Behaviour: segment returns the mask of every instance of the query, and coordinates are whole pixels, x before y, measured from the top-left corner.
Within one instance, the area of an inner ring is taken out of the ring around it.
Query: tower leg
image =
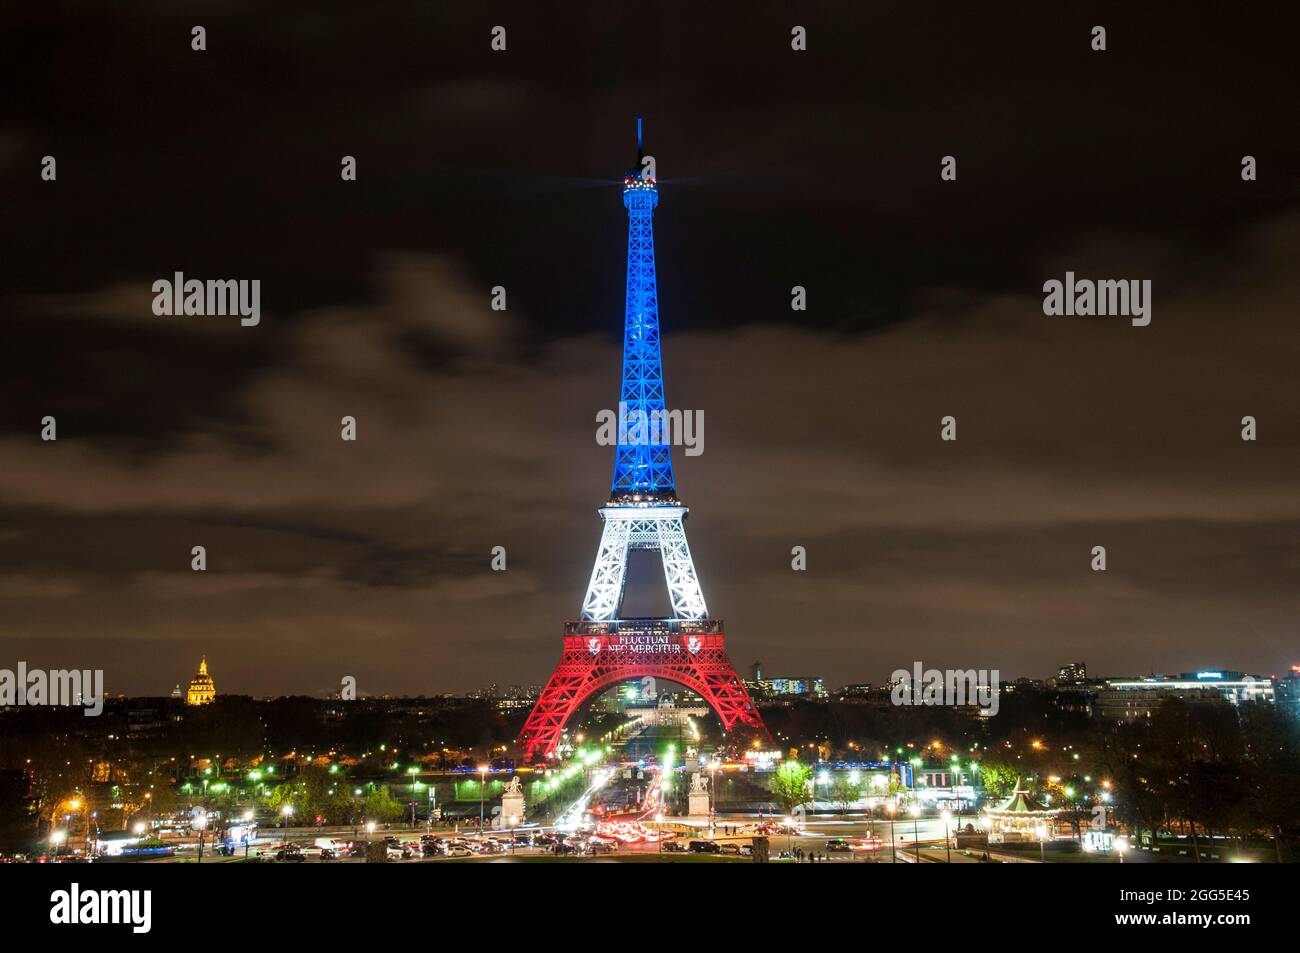
[[[628,520],[606,518],[597,557],[581,612],[582,618],[587,620],[606,621],[616,618],[622,601],[626,577],[627,559],[632,524]]]
[[[674,617],[695,620],[707,618],[708,613],[696,574],[681,516],[658,521],[658,543]]]
[[[621,623],[570,623],[567,629],[585,634],[566,636],[563,656],[528,717],[518,739],[526,763],[551,755],[558,745],[568,720],[587,700],[620,681],[645,677],[678,683],[699,695],[717,714],[726,732],[749,727],[770,739],[765,724],[725,651],[721,623],[714,620],[702,620],[666,629],[653,623],[637,626]]]

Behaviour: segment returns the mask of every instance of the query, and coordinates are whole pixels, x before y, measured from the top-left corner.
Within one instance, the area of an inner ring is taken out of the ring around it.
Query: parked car
[[[689,851],[693,853],[710,854],[716,854],[721,853],[720,845],[714,842],[701,840],[692,840],[689,844]]]
[[[741,851],[741,846],[737,843],[727,842],[719,845],[719,853],[726,855],[740,855]]]
[[[688,848],[685,844],[677,840],[667,840],[662,843],[661,851],[668,852],[687,852]]]

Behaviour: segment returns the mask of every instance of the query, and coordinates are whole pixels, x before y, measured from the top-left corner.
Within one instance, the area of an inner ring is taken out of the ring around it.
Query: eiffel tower
[[[628,251],[619,434],[609,500],[599,511],[604,529],[579,620],[566,623],[562,658],[526,721],[518,740],[526,762],[553,756],[568,720],[586,701],[618,682],[649,676],[678,683],[700,695],[717,714],[728,732],[741,725],[767,735],[763,721],[725,652],[722,620],[710,619],[683,528],[688,509],[677,499],[670,447],[663,427],[622,425],[627,421],[646,423],[666,420],[652,216],[659,199],[656,181],[643,170],[642,123],[637,116],[638,166],[623,177],[623,203],[628,213]],[[621,618],[629,555],[631,550],[654,550],[660,554],[673,615],[668,618]]]

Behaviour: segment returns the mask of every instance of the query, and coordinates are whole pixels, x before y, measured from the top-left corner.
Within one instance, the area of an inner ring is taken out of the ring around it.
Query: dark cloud
[[[270,17],[251,4],[212,4],[208,57],[188,53],[189,11],[74,5],[76,24],[33,10],[15,16],[9,125],[0,137],[0,178],[8,197],[5,372],[0,391],[0,654],[36,663],[105,666],[110,690],[165,692],[207,652],[222,691],[328,691],[355,674],[363,691],[423,692],[542,680],[556,658],[561,623],[576,613],[595,553],[612,452],[594,444],[595,414],[617,397],[625,233],[616,180],[631,158],[629,114],[644,110],[664,185],[657,230],[669,402],[705,412],[705,454],[676,460],[696,560],[711,610],[727,619],[736,663],[824,673],[833,682],[878,678],[912,660],[1042,674],[1073,657],[1104,673],[1215,666],[1268,672],[1294,660],[1300,439],[1298,295],[1295,126],[1279,112],[1292,31],[1189,15],[1175,19],[1118,8],[1081,14],[894,9],[847,17],[830,7],[806,13],[814,49],[802,60],[785,55],[791,13],[778,7],[640,20],[535,9],[504,12],[511,52],[490,56],[487,18],[463,8],[416,16],[398,4]],[[173,273],[262,280],[263,324],[152,316],[150,282]],[[1064,273],[1153,280],[1153,324],[1042,315],[1041,283]],[[1113,25],[1105,61],[1083,52],[1093,17]],[[60,157],[58,185],[38,183],[34,171],[46,150]],[[1236,166],[1246,151],[1261,157],[1261,181],[1242,184]],[[959,155],[959,183],[938,182],[938,156]],[[341,155],[358,156],[359,182],[338,182]],[[36,439],[44,414],[59,417],[58,443]],[[1091,546],[1108,546],[1110,571],[1088,571]],[[810,572],[789,571],[791,546],[808,547]],[[189,572],[194,544],[209,547],[209,572]],[[809,311],[788,310],[794,283],[809,287]],[[937,439],[945,414],[958,417],[959,441]],[[358,418],[357,443],[338,439],[343,414]],[[1244,414],[1259,418],[1258,442],[1238,438]],[[508,548],[508,572],[489,572],[494,545]],[[509,310],[490,310],[491,286],[508,288]]]

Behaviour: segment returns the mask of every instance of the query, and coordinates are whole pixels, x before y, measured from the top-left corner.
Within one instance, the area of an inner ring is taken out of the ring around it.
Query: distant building
[[[685,726],[690,718],[705,718],[709,713],[709,708],[702,701],[695,705],[688,704],[679,706],[673,696],[665,694],[654,705],[630,705],[624,710],[627,717],[640,719],[643,726],[665,726],[678,727]]]
[[[210,704],[214,700],[216,695],[214,682],[208,672],[205,655],[201,660],[198,672],[191,680],[186,695],[186,704],[193,706]]]
[[[1165,699],[1174,698],[1195,702],[1239,705],[1245,702],[1259,701],[1273,703],[1274,687],[1272,681],[1238,672],[1218,670],[1204,670],[1175,676],[1154,676],[1132,679],[1106,679],[1093,709],[1097,716],[1117,720],[1132,720],[1148,718]]]
[[[1058,669],[1055,681],[1058,687],[1064,686],[1081,685],[1088,681],[1086,664],[1082,661],[1068,663]]]
[[[761,661],[754,661],[751,666],[751,680],[754,682],[758,682],[762,681],[762,665]]]
[[[756,683],[762,692],[773,696],[810,695],[824,698],[827,694],[822,677],[816,676],[786,676],[760,680]]]
[[[1294,717],[1300,717],[1300,665],[1292,665],[1288,675],[1274,681],[1274,697],[1277,704]]]

